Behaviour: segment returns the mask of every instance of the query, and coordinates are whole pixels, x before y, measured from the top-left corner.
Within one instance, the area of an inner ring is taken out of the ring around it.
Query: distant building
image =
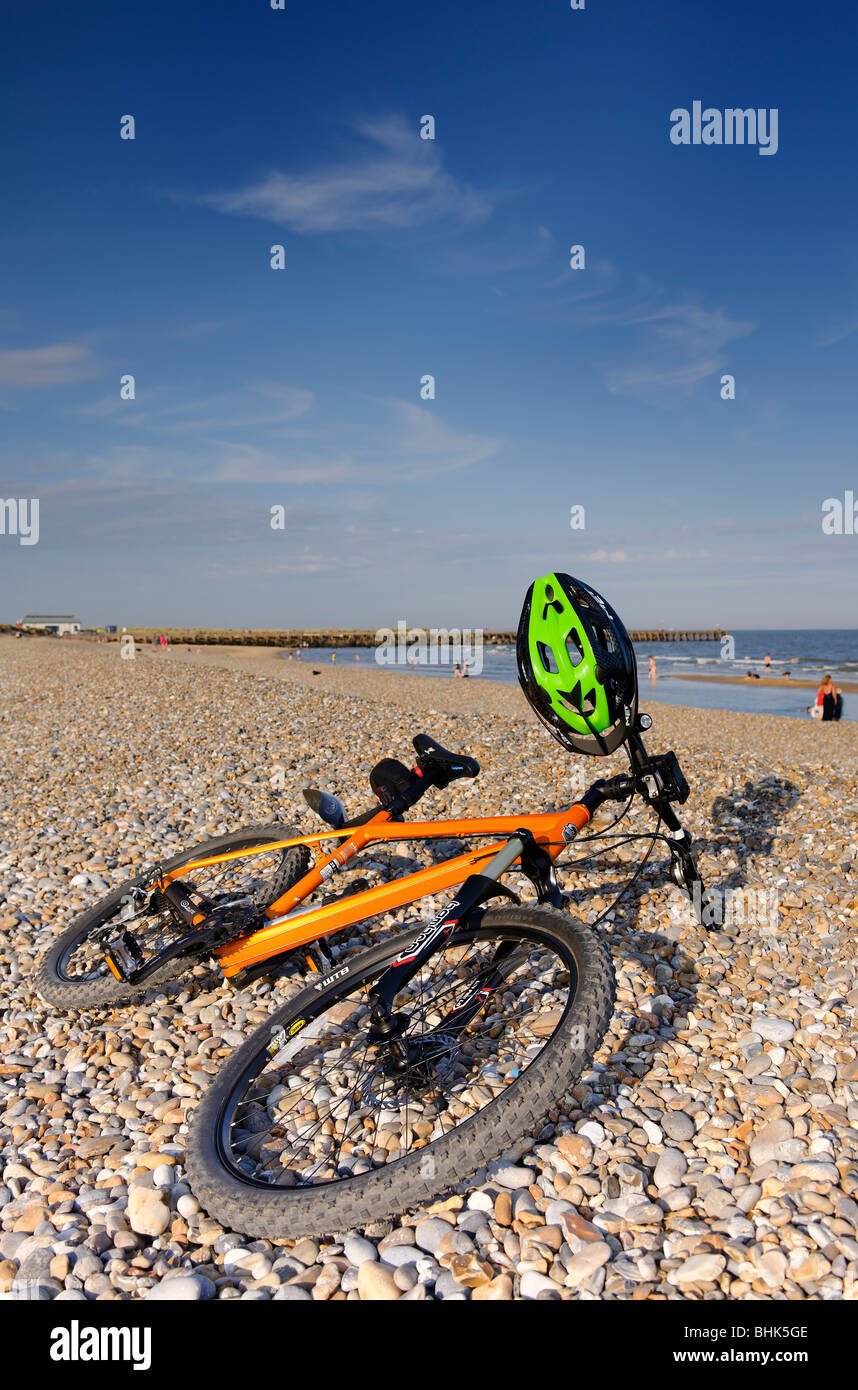
[[[47,615],[31,614],[24,617],[21,622],[20,627],[31,629],[39,629],[56,633],[58,635],[75,634],[80,632],[81,625],[78,619],[72,615]]]

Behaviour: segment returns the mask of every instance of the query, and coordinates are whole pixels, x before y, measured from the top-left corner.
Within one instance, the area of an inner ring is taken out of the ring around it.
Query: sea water
[[[836,685],[844,681],[858,683],[858,630],[734,630],[734,656],[730,661],[722,657],[722,642],[655,642],[635,644],[642,708],[653,702],[778,715],[807,719],[806,707],[815,703],[815,689],[791,688],[788,681],[775,687],[753,682],[737,685],[705,680],[708,675],[743,679],[749,671],[780,680],[788,670],[792,681],[820,682],[830,672]],[[336,665],[391,672],[392,676],[414,674],[443,679],[453,678],[453,663],[460,654],[450,651],[450,665],[383,666],[375,663],[375,648],[336,648]],[[481,679],[514,685],[518,680],[514,646],[487,643],[483,646]],[[302,662],[331,666],[332,648],[304,649],[301,654]],[[858,694],[843,695],[843,720],[858,719]],[[648,677],[650,655],[656,659],[657,678],[653,683]],[[772,656],[770,670],[765,667],[765,654]],[[700,679],[675,679],[681,675]]]

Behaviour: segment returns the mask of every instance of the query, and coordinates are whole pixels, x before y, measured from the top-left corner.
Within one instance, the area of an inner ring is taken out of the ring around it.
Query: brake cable
[[[588,926],[596,926],[610,913],[614,910],[617,905],[641,875],[652,854],[657,839],[666,838],[658,834],[658,828],[648,836],[642,835],[633,838],[650,838],[650,843],[634,874],[624,883],[614,899],[593,922],[589,922]],[[657,826],[661,824],[662,819],[659,815]]]

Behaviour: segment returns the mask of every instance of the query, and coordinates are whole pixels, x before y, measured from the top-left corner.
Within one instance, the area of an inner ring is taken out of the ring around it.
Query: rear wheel
[[[615,985],[610,956],[594,931],[546,905],[491,908],[477,927],[461,927],[396,997],[394,1008],[409,1060],[396,1066],[389,1048],[370,1039],[369,990],[402,949],[401,935],[359,955],[281,1008],[232,1055],[207,1091],[191,1120],[186,1157],[189,1181],[209,1213],[237,1231],[277,1239],[339,1231],[391,1215],[435,1197],[511,1145],[574,1086],[600,1044],[611,1017]],[[449,1014],[483,991],[482,1006],[462,1032],[444,1032]]]
[[[178,977],[187,967],[187,957],[172,960],[141,984],[115,979],[105,963],[106,942],[120,925],[127,929],[146,957],[163,948],[180,931],[169,910],[152,915],[140,908],[154,884],[156,870],[150,869],[116,887],[98,903],[78,916],[62,933],[43,958],[35,978],[35,989],[47,1003],[68,1008],[98,1007],[130,1000],[159,984]],[[192,873],[194,886],[211,900],[246,894],[253,897],[260,910],[274,902],[306,872],[311,858],[306,846],[297,846],[220,864]],[[203,857],[243,850],[294,837],[301,833],[285,825],[251,826],[182,851],[159,866],[169,873]]]

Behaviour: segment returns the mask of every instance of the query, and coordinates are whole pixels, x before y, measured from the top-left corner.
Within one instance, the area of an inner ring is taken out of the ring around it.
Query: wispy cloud
[[[667,343],[675,344],[688,355],[709,354],[719,351],[728,344],[750,333],[754,327],[753,322],[731,318],[722,309],[707,309],[694,302],[686,301],[666,304],[632,322],[652,326],[657,336]]]
[[[675,395],[691,391],[699,381],[729,369],[726,348],[755,330],[754,322],[732,316],[719,306],[709,306],[689,295],[678,295],[674,290],[642,274],[630,279],[612,262],[602,259],[588,263],[587,271],[556,274],[534,294],[539,313],[552,319],[571,319],[576,327],[597,330],[591,357],[598,362],[607,389],[612,393],[651,398],[660,393]],[[612,356],[606,361],[605,347]]]
[[[254,485],[268,483],[302,486],[342,485],[349,487],[350,508],[366,484],[419,481],[466,469],[495,455],[505,442],[499,437],[458,429],[445,422],[433,408],[398,399],[361,398],[361,418],[358,423],[326,405],[324,411],[312,409],[317,405],[313,391],[290,385],[259,383],[219,396],[175,399],[172,390],[153,388],[154,406],[142,408],[142,402],[124,403],[109,395],[81,408],[80,412],[99,423],[100,445],[73,458],[69,453],[39,462],[40,476],[47,477],[58,474],[115,483],[139,480],[147,485],[178,476],[195,483]],[[130,441],[127,424],[132,423],[135,433]]]
[[[605,368],[605,379],[608,389],[613,393],[627,395],[647,395],[652,388],[668,391],[685,391],[707,377],[714,375],[722,365],[721,358],[697,358],[682,365],[663,365],[648,362],[622,368]]]
[[[169,336],[176,339],[191,340],[210,337],[216,334],[228,324],[226,319],[218,320],[204,320],[187,323],[173,329]]]
[[[699,548],[691,551],[682,551],[671,549],[656,554],[652,557],[654,564],[659,561],[674,562],[695,562],[711,559],[710,552],[705,549]]]
[[[233,443],[222,441],[219,445],[215,456],[204,469],[205,481],[212,483],[249,485],[267,483],[301,486],[325,486],[358,482],[362,475],[353,458],[347,454],[335,454],[303,452],[296,456],[295,451],[285,448],[281,450],[245,443]]]
[[[514,229],[466,246],[458,245],[446,249],[438,259],[439,268],[446,273],[471,276],[497,276],[536,269],[544,264],[553,251],[555,239],[546,227],[538,226],[521,231]]]
[[[599,549],[584,556],[588,561],[617,564],[629,563],[630,557],[625,550],[615,550]]]
[[[282,383],[252,382],[215,396],[196,396],[173,387],[148,386],[134,402],[121,399],[118,390],[74,408],[72,413],[84,417],[114,422],[118,425],[140,427],[159,434],[211,438],[232,430],[283,427],[306,415],[313,406],[315,395],[311,390]]]
[[[299,233],[411,228],[447,219],[469,222],[488,216],[493,206],[488,197],[446,172],[437,142],[421,140],[416,126],[409,125],[399,116],[390,116],[357,124],[357,129],[375,149],[350,162],[326,166],[306,173],[269,172],[260,180],[235,190],[201,195],[195,200],[225,213],[242,214],[270,220]]]
[[[631,395],[651,395],[655,390],[675,393],[688,391],[700,381],[726,369],[725,347],[754,331],[754,322],[731,317],[721,307],[709,308],[690,298],[675,299],[663,287],[643,279],[628,289],[613,283],[616,272],[609,266],[603,279],[606,294],[590,298],[576,309],[577,321],[596,327],[612,327],[637,330],[638,344],[629,350],[627,363],[604,367],[605,382],[610,392]]]
[[[820,337],[818,341],[818,346],[823,347],[833,346],[849,337],[858,330],[858,314],[853,314],[849,318],[841,319],[839,323]]]
[[[400,466],[405,476],[414,476],[418,473],[434,474],[455,472],[486,460],[499,450],[503,441],[499,438],[451,428],[432,410],[410,402],[393,400],[386,403],[392,414],[395,426],[391,442],[392,452],[400,459]]]
[[[257,554],[240,563],[215,561],[212,565],[212,572],[234,578],[246,578],[261,579],[282,576],[305,576],[332,573],[339,574],[369,569],[375,562],[374,557],[367,555],[344,555],[341,546],[324,552],[307,547],[302,554],[275,559],[263,559]]]
[[[356,432],[345,422],[326,419],[313,430],[305,430],[299,447],[221,443],[216,459],[208,471],[211,482],[281,482],[296,485],[355,485],[419,481],[464,470],[493,456],[504,444],[501,438],[455,429],[444,422],[432,409],[402,400],[369,401],[384,413],[382,419],[361,429],[362,444],[359,449],[341,444],[340,436]]]
[[[159,420],[155,426],[164,433],[216,435],[226,430],[255,428],[282,425],[306,415],[315,401],[315,394],[307,389],[273,383],[254,383],[243,391],[222,394],[216,397],[180,401],[164,409],[163,415],[175,418]]]
[[[60,343],[38,348],[0,350],[0,387],[16,389],[38,389],[77,383],[93,376],[98,370],[93,354],[87,346],[71,343]]]

